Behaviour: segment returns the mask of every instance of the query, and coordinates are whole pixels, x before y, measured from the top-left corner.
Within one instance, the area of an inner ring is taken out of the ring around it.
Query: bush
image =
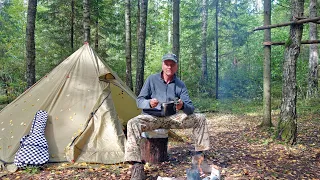
[[[197,111],[204,112],[215,112],[215,111],[227,113],[245,114],[250,113],[257,113],[262,114],[263,106],[262,100],[260,99],[253,99],[253,100],[240,98],[236,99],[218,99],[218,100],[211,98],[193,98],[193,103],[197,110]]]
[[[0,105],[5,104],[8,102],[8,97],[4,95],[0,95]]]

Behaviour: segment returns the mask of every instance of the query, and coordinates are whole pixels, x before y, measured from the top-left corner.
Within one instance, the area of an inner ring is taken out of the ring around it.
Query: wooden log
[[[168,149],[168,138],[142,138],[140,146],[141,150],[141,154],[142,160],[143,161],[153,164],[156,164],[168,160],[167,147]]]

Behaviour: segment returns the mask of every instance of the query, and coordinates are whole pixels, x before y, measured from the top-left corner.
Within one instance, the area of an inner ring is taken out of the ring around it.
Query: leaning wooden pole
[[[313,17],[315,18],[310,18],[299,20],[291,21],[286,23],[278,24],[270,25],[266,25],[253,29],[253,31],[268,29],[274,28],[287,26],[292,25],[296,25],[305,23],[314,22],[318,22],[320,19],[320,17]],[[297,19],[298,19],[298,17],[294,17]]]
[[[319,44],[320,42],[320,40],[304,40],[300,42],[302,43],[300,44]],[[287,43],[285,42],[274,42],[266,41],[262,44],[267,45],[284,45]]]

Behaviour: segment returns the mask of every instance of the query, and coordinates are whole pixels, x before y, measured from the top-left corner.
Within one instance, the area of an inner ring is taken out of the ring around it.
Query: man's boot
[[[131,180],[145,180],[146,178],[146,176],[144,170],[144,165],[140,163],[136,163],[132,166],[131,175]]]

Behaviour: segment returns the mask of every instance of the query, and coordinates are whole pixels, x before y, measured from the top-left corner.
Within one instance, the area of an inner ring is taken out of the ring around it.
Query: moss
[[[294,119],[288,119],[284,120],[279,120],[278,127],[276,133],[276,137],[280,140],[286,141],[285,142],[286,144],[290,144],[292,145],[296,143],[296,134],[297,128],[294,122]]]
[[[285,47],[289,47],[293,42],[291,38],[287,38],[289,39],[285,42]]]

